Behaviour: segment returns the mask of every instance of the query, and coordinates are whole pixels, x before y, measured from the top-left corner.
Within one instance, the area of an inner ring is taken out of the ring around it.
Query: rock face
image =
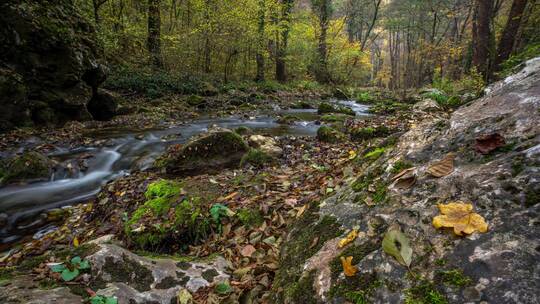
[[[217,172],[215,171],[225,168],[237,167],[239,164],[243,155],[250,149],[247,143],[243,140],[241,136],[229,130],[223,129],[212,130],[192,140],[171,156],[166,162],[166,172],[170,174],[179,175],[186,175]]]
[[[78,12],[72,0],[49,1],[8,0],[0,3],[0,52],[3,56],[0,60],[0,106],[3,110],[0,116],[0,130],[33,123],[44,124],[60,123],[69,119],[91,119],[93,113],[88,111],[86,105],[97,93],[97,88],[105,79],[105,68],[98,62],[102,52],[97,46],[95,31]]]
[[[281,266],[298,254],[294,249],[316,224],[331,220],[339,226],[332,228],[337,234],[321,238],[302,260],[297,268],[280,269],[274,283],[275,301],[282,303],[339,303],[362,300],[371,303],[539,303],[540,247],[540,181],[540,58],[530,60],[523,71],[489,87],[485,96],[454,112],[449,120],[430,116],[403,135],[393,149],[389,146],[379,159],[365,162],[362,174],[333,196],[320,203],[315,212],[315,225],[294,225],[282,249]],[[432,224],[433,218],[439,214],[436,204],[457,201],[471,202],[477,213],[484,217],[489,226],[487,233],[477,233],[464,237],[455,236],[451,230],[436,230]],[[410,271],[381,248],[382,239],[390,226],[400,228],[410,241],[413,253]],[[438,178],[426,173],[429,166],[449,153],[455,153],[454,168],[448,175]],[[391,170],[399,162],[409,162],[415,168],[407,170],[407,174],[416,177],[415,183],[407,183],[405,187],[397,187],[391,180],[397,174]],[[504,137],[495,144],[499,146],[487,154],[477,152],[478,139],[495,138]],[[344,277],[340,257],[352,256],[358,271],[353,277]],[[346,231],[359,226],[359,236],[350,244],[342,248],[336,246]],[[486,136],[495,133],[500,136]],[[287,281],[297,283],[287,285]]]
[[[227,263],[224,259],[219,257],[209,263],[193,262],[182,262],[169,259],[158,259],[142,257],[114,244],[101,244],[99,250],[86,258],[92,264],[92,276],[95,280],[95,285],[98,286],[97,294],[118,298],[118,303],[160,303],[164,304],[177,303],[177,296],[180,290],[185,289],[193,293],[202,288],[228,281],[229,277],[226,273]]]
[[[8,162],[3,172],[0,167],[0,184],[2,183],[6,184],[16,182],[25,181],[48,180],[52,172],[53,163],[49,158],[44,155],[37,152],[28,152],[15,157]]]

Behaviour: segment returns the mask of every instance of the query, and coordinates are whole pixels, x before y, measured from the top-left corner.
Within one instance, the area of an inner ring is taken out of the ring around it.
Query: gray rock
[[[142,257],[116,245],[101,243],[98,251],[86,258],[92,264],[92,278],[99,289],[96,293],[108,296],[114,296],[118,298],[118,303],[161,303],[165,304],[176,303],[176,296],[181,289],[185,288],[191,292],[195,292],[201,288],[227,281],[231,277],[227,274],[228,262],[220,257],[208,262],[182,262],[166,258],[156,258]]]
[[[52,289],[41,289],[37,288],[37,283],[33,280],[32,276],[20,276],[10,281],[9,285],[0,287],[0,302],[7,304],[48,304],[52,303],[65,304],[70,304],[83,303],[83,298],[80,296],[72,294],[69,288],[65,287],[59,287]]]

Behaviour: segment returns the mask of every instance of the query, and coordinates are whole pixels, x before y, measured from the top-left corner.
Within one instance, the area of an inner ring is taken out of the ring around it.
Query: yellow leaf
[[[347,256],[349,257],[342,257],[340,258],[342,263],[343,269],[345,276],[351,277],[349,276],[354,276],[358,270],[356,267],[352,265],[352,261],[353,257],[351,256]]]
[[[473,206],[469,203],[464,203],[459,201],[457,202],[452,202],[445,205],[440,203],[438,206],[441,214],[433,218],[433,226],[436,228],[446,227],[453,228],[455,234],[457,235],[470,234],[476,231],[483,233],[488,231],[488,226],[483,217],[473,211]]]
[[[354,229],[350,232],[349,232],[347,236],[339,241],[338,248],[341,248],[347,245],[355,240],[358,235],[358,229]]]
[[[349,153],[349,155],[348,159],[351,160],[355,159],[357,157],[357,153],[353,150],[351,150],[347,153]]]
[[[75,247],[79,247],[79,241],[77,237],[76,236],[73,240],[73,246]]]

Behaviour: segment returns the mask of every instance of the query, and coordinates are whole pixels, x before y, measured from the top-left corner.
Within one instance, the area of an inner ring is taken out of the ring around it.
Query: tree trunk
[[[474,40],[473,45],[473,64],[483,76],[485,80],[489,80],[491,75],[490,63],[492,55],[492,31],[491,24],[493,8],[493,0],[475,0],[475,9],[476,11],[473,29],[477,31],[473,35]]]
[[[259,5],[258,20],[259,18],[258,27],[258,38],[259,38],[256,55],[257,72],[256,73],[255,81],[261,82],[265,80],[265,65],[263,52],[265,45],[265,0],[259,0]]]
[[[282,4],[280,21],[281,25],[281,31],[278,38],[280,38],[276,42],[276,80],[280,82],[287,82],[286,66],[285,59],[286,51],[288,43],[288,37],[290,29],[290,16],[293,6],[293,0],[281,0],[281,6]]]
[[[148,0],[148,31],[147,46],[151,57],[151,61],[154,67],[161,68],[163,65],[161,53],[161,33],[160,4],[160,0]]]
[[[514,49],[515,42],[521,22],[524,10],[527,4],[527,0],[514,0],[511,7],[506,25],[504,29],[498,45],[497,56],[495,62],[495,70],[499,70],[499,65],[504,61],[509,58],[511,54]]]
[[[318,44],[318,56],[316,64],[315,77],[319,83],[328,83],[330,79],[327,62],[327,34],[329,23],[331,6],[330,0],[317,0],[319,1],[314,1],[317,7],[314,7],[314,11],[316,11],[319,19],[320,32]]]

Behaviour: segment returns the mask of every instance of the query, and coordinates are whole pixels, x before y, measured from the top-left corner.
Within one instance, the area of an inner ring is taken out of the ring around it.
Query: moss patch
[[[441,292],[437,290],[432,282],[423,279],[417,282],[415,286],[405,290],[405,304],[447,304],[448,302],[445,296]]]
[[[237,217],[243,225],[250,227],[258,226],[262,224],[263,220],[263,218],[259,210],[253,209],[242,208],[235,213]]]
[[[382,147],[379,147],[367,153],[362,157],[365,159],[367,159],[372,161],[376,160],[386,152],[386,148]]]
[[[345,115],[355,116],[356,114],[353,110],[347,107],[334,105],[324,102],[319,105],[318,110],[318,114],[336,113],[347,114]]]
[[[470,285],[472,283],[472,279],[462,273],[464,272],[460,269],[453,269],[451,270],[439,271],[436,275],[436,279],[440,279],[439,280],[446,285],[457,287],[462,287]]]
[[[250,149],[242,158],[239,166],[243,166],[250,165],[256,168],[261,168],[268,164],[274,162],[274,158],[268,154],[258,149]]]
[[[322,126],[318,129],[317,134],[317,138],[319,141],[331,143],[335,143],[340,142],[344,140],[344,134],[331,127],[327,126]]]
[[[400,173],[402,171],[409,168],[413,167],[412,163],[411,163],[407,161],[400,160],[396,162],[395,162],[391,170],[391,173],[394,174]]]
[[[19,181],[30,179],[48,179],[52,169],[52,161],[42,154],[35,152],[27,152],[11,160],[4,170],[2,181],[5,183]]]
[[[356,140],[365,140],[375,138],[388,136],[391,132],[390,129],[385,126],[378,126],[376,127],[368,127],[355,129],[350,132],[351,134],[351,139]]]

